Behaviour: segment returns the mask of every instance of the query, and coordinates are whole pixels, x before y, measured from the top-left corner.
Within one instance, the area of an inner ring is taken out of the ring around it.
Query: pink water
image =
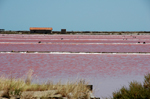
[[[112,92],[116,90],[125,84],[127,86],[130,81],[136,80],[142,83],[144,79],[144,75],[150,72],[150,54],[97,54],[93,53],[85,54],[73,53],[67,54],[57,53],[59,54],[41,53],[0,53],[0,74],[11,74],[15,76],[19,77],[25,74],[29,69],[33,69],[35,74],[40,81],[44,81],[51,80],[56,82],[62,79],[62,82],[66,82],[69,79],[74,81],[77,77],[86,79],[89,83],[93,85],[95,91],[94,95],[98,97],[107,96],[112,95]],[[81,42],[78,40],[84,39],[87,41],[98,39],[97,41],[104,39],[111,40],[115,42],[116,38],[122,40],[123,36],[118,35],[114,36],[107,35],[103,36],[95,35],[91,36],[85,35],[71,35],[73,36],[65,35],[45,35],[47,36],[41,35],[4,35],[0,34],[0,51],[9,51],[13,50],[18,51],[59,51],[63,52],[61,51],[81,52],[79,51],[88,52],[128,52],[150,52],[150,48],[149,43],[143,44],[136,44],[132,42],[134,40],[142,40],[149,39],[150,36],[136,36],[136,38],[132,36],[126,36],[124,37],[132,38],[131,42],[118,44],[109,42],[97,44],[90,44],[85,42]],[[49,41],[46,43],[29,42],[28,39],[45,40],[47,38],[53,38],[52,42],[56,40],[56,42],[50,43]],[[67,42],[63,43],[62,42],[58,42],[62,37],[70,40],[71,41],[78,37],[77,42],[71,43]],[[16,43],[17,39],[24,40],[24,41]],[[10,39],[13,41],[8,41]]]
[[[60,38],[67,39],[127,39],[125,38],[130,39],[150,39],[149,35],[45,35],[33,34],[35,35],[31,34],[0,34],[0,38],[5,39],[3,38],[16,39],[24,39],[22,38],[26,39],[30,39],[28,38],[35,39],[62,39]]]
[[[64,40],[58,39],[46,39],[48,38],[44,39],[31,39],[33,38],[27,39],[16,39],[12,38],[14,39],[0,39],[0,42],[17,42],[24,43],[25,42],[30,43],[28,42],[35,43],[39,43],[37,42],[41,41],[41,43],[139,43],[137,42],[141,43],[146,42],[146,43],[150,43],[150,39],[126,39],[128,40],[124,39],[62,39]]]
[[[53,44],[49,43],[51,44],[38,44],[32,43],[34,44],[30,44],[26,43],[28,44],[21,43],[23,44],[14,43],[16,44],[12,43],[12,44],[7,43],[3,44],[4,43],[0,44],[0,51],[13,51],[11,50],[18,51],[43,51],[60,52],[150,52],[150,44],[76,44],[78,43],[70,44],[58,44],[60,43]]]
[[[121,80],[132,80],[136,78],[137,77],[141,77],[141,75],[143,79],[144,74],[150,72],[150,63],[149,58],[150,60],[150,55],[125,55],[119,54],[115,55],[109,54],[111,55],[105,54],[20,54],[5,54],[1,53],[0,56],[0,67],[1,73],[8,74],[11,72],[14,75],[19,76],[23,75],[30,69],[34,70],[34,74],[37,75],[40,80],[45,80],[53,78],[57,78],[56,81],[59,79],[67,80],[68,79],[73,79],[77,77],[82,78],[84,78],[91,82],[89,84],[93,84],[97,91],[95,93],[96,96],[102,96],[111,95],[111,92],[118,88],[122,84]],[[127,85],[129,83],[127,82],[123,82]],[[104,83],[109,83],[111,82],[111,86],[110,84],[106,84]],[[116,88],[111,88],[111,87],[115,87]],[[113,82],[111,81],[116,81],[112,83]],[[51,79],[54,80],[56,79]]]

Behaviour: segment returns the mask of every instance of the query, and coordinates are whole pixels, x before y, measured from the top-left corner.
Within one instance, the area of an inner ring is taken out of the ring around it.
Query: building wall
[[[51,34],[51,30],[30,30],[30,33],[38,33],[47,34]]]

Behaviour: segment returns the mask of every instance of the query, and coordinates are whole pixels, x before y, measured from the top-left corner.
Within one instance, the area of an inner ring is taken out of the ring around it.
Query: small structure
[[[42,27],[30,27],[30,33],[40,33],[47,34],[51,34],[52,30],[52,28],[50,26],[49,28],[47,27],[48,28]]]
[[[6,30],[4,29],[0,29],[0,32],[4,32]]]
[[[66,34],[66,29],[61,29],[61,34]]]

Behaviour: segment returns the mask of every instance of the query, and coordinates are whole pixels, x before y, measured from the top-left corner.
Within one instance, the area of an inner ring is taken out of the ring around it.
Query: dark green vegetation
[[[147,74],[144,79],[144,80],[143,84],[140,83],[136,81],[130,82],[129,87],[128,88],[123,86],[119,91],[113,93],[113,98],[111,99],[150,99],[150,74]]]

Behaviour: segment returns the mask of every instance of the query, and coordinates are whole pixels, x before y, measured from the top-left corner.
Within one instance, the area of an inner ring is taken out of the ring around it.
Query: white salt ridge
[[[81,45],[85,44],[83,45],[94,44],[99,44],[103,45],[106,44],[104,45],[108,44],[106,45],[113,44],[117,44],[126,45],[139,44],[137,45],[141,44],[142,46],[143,42],[139,43],[66,43],[64,42],[60,43],[52,42],[54,43],[48,42],[40,42],[42,43],[36,42],[0,42],[0,44],[77,44],[75,45],[83,44]],[[148,44],[150,44],[150,43],[145,43],[145,45]]]
[[[121,52],[115,53],[111,52],[113,53],[107,52],[100,53],[102,52],[98,53],[94,52],[89,53],[91,52],[31,52],[33,51],[29,52],[31,51],[26,52],[26,51],[21,52],[17,52],[13,51],[15,52],[8,51],[6,52],[0,52],[1,53],[21,53],[34,54],[119,54],[117,55],[121,54],[122,56],[122,54],[135,55],[146,55],[144,54],[149,55],[150,55],[150,52],[146,53],[123,53]]]

